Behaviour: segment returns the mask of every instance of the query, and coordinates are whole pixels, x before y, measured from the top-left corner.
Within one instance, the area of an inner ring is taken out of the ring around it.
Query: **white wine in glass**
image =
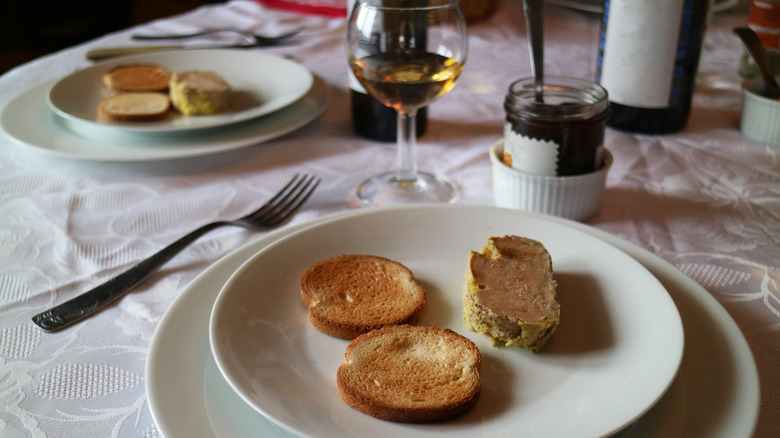
[[[464,66],[467,52],[467,35],[466,24],[457,0],[357,0],[348,19],[347,50],[350,66],[358,80],[369,93],[385,105],[395,109],[398,114],[397,166],[395,170],[370,177],[357,187],[357,197],[365,205],[395,205],[428,202],[453,202],[459,195],[459,188],[446,178],[417,170],[415,119],[417,111],[441,97],[453,88]]]

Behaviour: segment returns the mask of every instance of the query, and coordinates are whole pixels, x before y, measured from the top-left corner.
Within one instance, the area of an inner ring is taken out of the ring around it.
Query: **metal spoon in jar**
[[[543,4],[543,0],[523,0],[527,35],[529,44],[532,72],[533,70],[535,100],[540,103],[544,101],[543,94],[544,61],[543,38],[543,17],[542,12]]]
[[[780,89],[773,73],[764,49],[758,36],[752,29],[744,27],[732,29],[740,38],[755,62],[764,79],[765,88],[762,95],[769,98],[774,99],[780,98]]]

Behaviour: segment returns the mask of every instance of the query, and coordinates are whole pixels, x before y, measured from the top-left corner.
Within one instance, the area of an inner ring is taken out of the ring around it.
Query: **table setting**
[[[686,124],[668,133],[641,133],[610,125],[607,101],[622,98],[615,78],[601,77],[603,54],[603,1],[437,0],[398,18],[391,2],[373,11],[376,0],[229,0],[108,34],[15,67],[0,77],[0,430],[2,437],[360,437],[365,436],[772,437],[780,425],[780,146],[773,144],[772,115],[763,107],[747,107],[749,99],[765,100],[758,70],[750,79],[739,68],[747,50],[736,30],[751,28],[756,0],[710,1]],[[424,424],[383,421],[352,408],[339,397],[335,377],[349,341],[324,334],[312,326],[301,298],[300,277],[317,261],[343,254],[368,254],[402,262],[426,291],[429,301],[417,325],[447,328],[471,340],[482,354],[480,396],[472,408],[454,419]],[[496,345],[464,323],[462,298],[467,257],[491,236],[522,235],[543,243],[552,258],[562,322],[546,347],[537,353]],[[229,111],[191,117],[174,108],[152,123],[101,119],[98,108],[108,96],[105,71],[147,63],[175,71],[212,70],[232,86]],[[545,126],[546,104],[564,102],[566,121],[548,134],[588,126],[562,141],[587,143],[554,154],[587,153],[587,169],[536,174],[521,165],[548,166],[549,153],[523,142],[526,134]],[[366,138],[353,128],[355,89],[362,87],[386,106],[400,125],[392,139]],[[418,89],[406,92],[389,84],[411,77]],[[588,99],[570,103],[571,92]]]

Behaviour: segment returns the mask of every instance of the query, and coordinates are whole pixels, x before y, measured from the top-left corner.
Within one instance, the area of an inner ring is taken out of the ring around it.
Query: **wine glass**
[[[416,132],[415,119],[417,111],[441,97],[453,88],[464,66],[467,52],[467,36],[466,23],[457,0],[357,0],[349,15],[347,33],[347,53],[350,66],[357,79],[369,93],[385,105],[395,109],[398,115],[397,148],[397,164],[395,170],[370,177],[357,187],[357,196],[361,203],[374,206],[393,205],[426,202],[453,202],[459,195],[458,186],[444,177],[418,171],[416,159]]]

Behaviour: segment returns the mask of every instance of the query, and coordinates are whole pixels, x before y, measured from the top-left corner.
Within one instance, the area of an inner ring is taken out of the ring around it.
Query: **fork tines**
[[[274,226],[279,224],[296,212],[309,198],[321,181],[320,178],[306,174],[296,174],[287,184],[284,188],[280,191],[259,210],[253,215],[252,219],[262,223],[267,226]]]

